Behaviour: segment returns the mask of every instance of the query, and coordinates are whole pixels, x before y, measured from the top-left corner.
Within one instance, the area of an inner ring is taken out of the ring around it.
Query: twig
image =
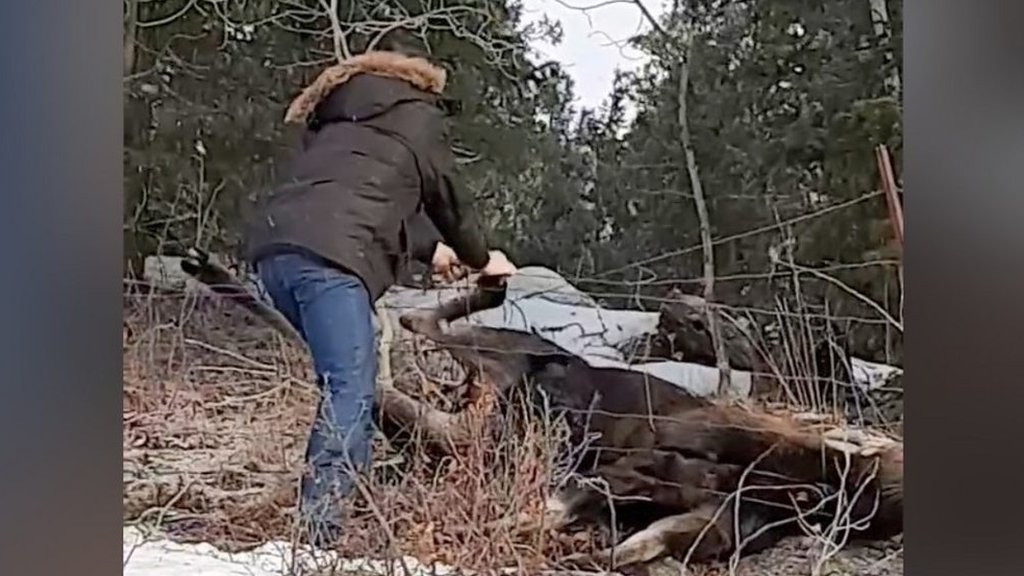
[[[380,525],[388,541],[388,547],[394,551],[405,576],[411,576],[411,572],[405,560],[397,546],[398,540],[388,521],[374,501],[372,495],[367,488],[358,475],[353,475],[353,481],[357,490],[363,497],[370,508],[371,512]]]
[[[876,311],[890,325],[902,334],[903,332],[903,323],[894,318],[878,304],[865,295],[854,289],[836,278],[809,268],[790,262],[785,262],[778,258],[777,263],[791,268],[795,271],[808,274],[832,284],[838,287],[852,296],[863,302]]]
[[[899,547],[873,563],[869,567],[865,569],[864,573],[870,573],[883,564],[893,559],[904,551],[904,547],[900,545]]]
[[[688,549],[682,563],[684,571],[691,561],[693,554],[697,549],[700,543],[710,530],[719,520],[729,504],[731,499],[735,498],[736,502],[735,508],[737,517],[733,517],[733,523],[739,524],[738,514],[739,508],[738,508],[742,493],[754,487],[745,487],[745,482],[749,475],[756,467],[768,454],[774,450],[774,446],[764,451],[747,466],[741,474],[735,491],[727,496],[708,522],[697,535],[693,543]]]
[[[333,47],[335,58],[340,62],[351,57],[351,55],[344,32],[342,29],[338,13],[338,0],[320,0],[320,5],[323,9],[331,25]]]
[[[220,348],[201,341],[189,338],[183,338],[184,343],[199,347],[211,352],[224,355],[237,360],[248,364],[252,366],[256,369],[265,372],[276,373],[278,369],[274,366],[262,363],[226,349]]]
[[[134,524],[140,524],[145,517],[151,513],[156,512],[157,516],[155,524],[158,528],[162,525],[164,517],[168,512],[191,488],[196,480],[189,478],[184,484],[182,488],[177,492],[162,506],[148,509],[141,513],[135,520]]]

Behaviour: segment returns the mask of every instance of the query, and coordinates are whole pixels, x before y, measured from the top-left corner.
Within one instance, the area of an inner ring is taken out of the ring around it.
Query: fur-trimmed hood
[[[444,91],[447,76],[445,71],[422,58],[407,56],[396,52],[378,51],[371,51],[345,60],[326,69],[292,101],[285,116],[285,123],[305,123],[320,103],[331,94],[334,89],[360,74],[368,74],[404,80],[419,90],[438,95]]]

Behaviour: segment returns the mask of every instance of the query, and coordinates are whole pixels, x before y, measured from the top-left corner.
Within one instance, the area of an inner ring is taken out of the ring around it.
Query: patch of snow
[[[853,381],[858,385],[868,390],[876,390],[887,385],[894,379],[903,374],[903,370],[894,366],[873,362],[856,358],[851,358],[850,361]]]
[[[147,537],[134,527],[123,527],[123,576],[178,576],[185,574],[192,576],[279,576],[320,571],[342,575],[401,574],[403,562],[396,560],[392,562],[364,559],[343,559],[333,552],[317,551],[306,548],[294,550],[290,544],[278,541],[268,542],[250,551],[235,553],[224,552],[207,543],[183,544],[159,537]],[[446,566],[426,566],[409,556],[402,559],[411,576],[443,576],[457,573],[454,569]]]
[[[144,261],[143,272],[143,280],[157,287],[169,290],[194,291],[204,290],[203,285],[181,270],[182,257],[162,256],[147,256]]]

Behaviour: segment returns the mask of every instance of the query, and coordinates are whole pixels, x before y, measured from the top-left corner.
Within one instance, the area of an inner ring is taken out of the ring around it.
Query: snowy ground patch
[[[238,553],[223,552],[208,544],[183,544],[159,537],[147,536],[133,527],[124,527],[123,532],[123,576],[274,576],[325,573],[358,576],[404,574],[401,561],[388,562],[362,559],[341,559],[335,553],[305,549],[294,550],[290,544],[283,542],[268,542],[250,551]],[[443,566],[424,566],[413,557],[405,557],[404,564],[411,576],[445,576],[455,574],[456,570]]]

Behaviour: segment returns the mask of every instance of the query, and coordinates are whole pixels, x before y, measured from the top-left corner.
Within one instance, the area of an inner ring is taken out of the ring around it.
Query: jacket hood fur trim
[[[285,123],[305,123],[317,105],[337,87],[343,84],[356,75],[365,73],[404,80],[418,89],[435,94],[440,95],[445,87],[447,75],[445,71],[422,58],[407,56],[396,52],[380,51],[371,51],[342,61],[326,69],[292,101],[285,115]]]

